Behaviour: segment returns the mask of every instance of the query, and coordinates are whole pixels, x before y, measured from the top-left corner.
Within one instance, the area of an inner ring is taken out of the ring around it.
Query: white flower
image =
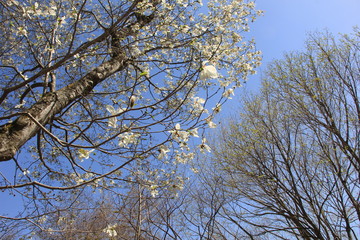
[[[193,97],[193,104],[194,110],[200,112],[204,109],[203,105],[205,102],[206,101],[202,98],[198,97]]]
[[[80,184],[84,182],[85,182],[85,180],[81,178],[76,178],[76,180],[75,178],[76,184]]]
[[[56,8],[57,7],[53,6],[52,7],[48,9],[48,14],[51,16],[56,16]]]
[[[134,106],[135,102],[137,99],[138,98],[134,95],[133,94],[130,98],[130,100],[129,107],[132,108]]]
[[[190,29],[190,27],[186,25],[182,25],[184,26],[180,26],[180,31],[184,33],[188,33]]]
[[[233,99],[229,96],[232,95],[234,96],[234,88],[230,88],[223,93],[223,97],[225,97],[229,99]]]
[[[127,145],[131,144],[136,143],[138,139],[140,136],[140,134],[130,132],[126,132],[119,135],[120,140],[118,145],[121,147],[128,148],[129,146]]]
[[[157,189],[151,189],[150,194],[153,196],[151,197],[156,197],[159,193]]]
[[[108,237],[113,237],[117,236],[117,233],[115,229],[117,225],[118,224],[115,224],[107,226],[104,230],[103,228],[103,232],[108,234],[110,236]]]
[[[209,128],[216,128],[217,125],[213,122],[211,120],[209,123],[208,121]]]
[[[110,105],[106,105],[106,109],[112,114],[110,115],[116,115],[121,113],[125,111],[127,109],[121,108],[120,108],[117,110],[116,111],[114,107]],[[108,126],[113,127],[111,128],[116,128],[117,126],[117,119],[116,117],[113,117],[109,118],[108,122]]]
[[[160,160],[164,158],[167,158],[167,153],[171,151],[170,150],[166,145],[161,145],[159,148],[160,155],[159,153],[158,159]]]
[[[218,73],[216,69],[213,65],[207,65],[205,66],[206,63],[208,63],[208,61],[204,61],[203,63],[204,67],[203,65],[202,70],[200,73],[200,79],[203,80],[210,78],[218,78]]]
[[[152,185],[149,186],[148,184],[147,189],[150,190],[150,195],[151,193],[152,197],[156,197],[159,193],[159,191],[157,190],[159,186],[155,184],[150,183],[148,183]]]
[[[116,117],[112,117],[114,118],[110,118],[108,122],[108,126],[114,128],[118,127],[117,126],[117,121]]]
[[[189,137],[190,133],[186,131],[178,131],[177,134],[180,139],[185,142],[187,142]]]
[[[90,153],[94,151],[96,149],[87,150],[83,149],[79,149],[78,152],[79,158],[81,159],[85,158],[83,159],[88,159],[90,155]]]
[[[178,152],[175,156],[175,161],[176,159],[175,163],[178,164],[178,163],[182,164],[186,164],[189,161],[193,159],[194,159],[195,155],[195,153],[191,152],[187,153],[183,152],[179,153]]]
[[[216,128],[217,125],[213,122],[212,122],[210,118],[208,118],[207,120],[206,118],[207,125],[208,123],[209,128]]]
[[[190,135],[195,137],[199,137],[198,134],[198,128],[194,128],[194,129],[189,130]]]
[[[198,147],[200,148],[200,152],[203,153],[204,153],[206,149],[207,152],[211,152],[211,148],[206,144],[206,138],[203,138],[202,141],[202,145],[201,143]]]
[[[175,129],[173,130],[171,130],[168,132],[172,134],[172,138],[179,142],[187,142],[189,138],[190,133],[186,131],[181,131],[180,125],[179,123],[175,125]]]
[[[23,170],[23,174],[24,176],[30,174],[30,171],[29,170],[25,170],[24,172]]]
[[[194,104],[200,104],[202,106],[205,102],[206,101],[202,98],[198,97],[193,97]]]

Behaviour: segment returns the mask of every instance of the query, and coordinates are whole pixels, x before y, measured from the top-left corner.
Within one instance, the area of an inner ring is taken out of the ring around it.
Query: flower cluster
[[[177,123],[174,130],[170,130],[169,133],[171,133],[171,137],[180,144],[180,147],[183,148],[188,149],[187,144],[188,141],[190,136],[199,137],[198,134],[198,129],[196,128],[188,130],[181,130],[180,124],[178,123]]]
[[[194,109],[192,109],[196,115],[200,114],[204,112],[204,113],[208,113],[207,109],[204,108],[205,100],[205,99],[198,97],[193,97],[192,100],[193,98],[192,108]]]
[[[118,146],[126,148],[127,148],[131,147],[128,145],[133,144],[135,144],[139,139],[141,135],[141,134],[130,132],[127,132],[123,133],[118,136],[120,139],[118,145]]]
[[[127,109],[123,108],[120,108],[116,110],[112,105],[106,105],[106,108],[108,112],[110,112],[111,115],[118,115],[125,111]],[[117,117],[115,116],[110,118],[109,118],[108,122],[108,126],[114,128],[118,127],[117,126]]]
[[[202,71],[200,73],[200,78],[201,80],[205,80],[211,78],[218,78],[219,76],[217,70],[214,65],[204,65],[208,63],[208,61],[204,61],[203,64]]]
[[[33,6],[31,6],[24,8],[24,11],[26,15],[30,18],[31,18],[34,16],[41,16],[45,17],[52,16],[56,16],[57,7],[54,5],[50,6],[44,5],[40,6],[38,2],[35,2]]]
[[[115,237],[117,236],[117,232],[116,230],[117,224],[111,224],[113,225],[108,225],[104,230],[103,228],[103,232],[107,234],[110,237]]]
[[[158,159],[161,160],[168,157],[167,154],[169,151],[170,153],[170,149],[165,145],[161,145],[159,148],[159,152],[160,152],[158,156]]]
[[[21,167],[26,181],[30,180],[55,186],[87,185],[104,189],[107,183],[112,188],[134,183],[123,179],[131,178],[147,188],[154,198],[164,189],[181,190],[184,182],[178,177],[185,168],[180,164],[190,164],[198,150],[205,153],[212,151],[204,138],[200,138],[206,128],[215,128],[214,115],[220,111],[222,104],[234,95],[234,86],[239,86],[260,62],[260,53],[254,48],[254,42],[245,40],[242,33],[248,30],[248,24],[256,14],[251,0],[220,0],[204,1],[204,7],[201,0],[176,0],[108,1],[100,7],[98,1],[8,0],[2,2],[3,21],[0,25],[3,39],[1,64],[6,65],[0,70],[4,81],[0,81],[1,89],[16,89],[5,94],[0,109],[6,116],[2,119],[12,119],[22,111],[26,112],[39,101],[38,97],[49,91],[61,92],[65,89],[70,91],[58,95],[62,100],[54,103],[59,114],[46,117],[55,123],[51,125],[51,133],[57,141],[49,141],[45,138],[28,140],[32,149],[28,151],[37,159],[41,158],[47,163],[36,166],[30,158]],[[115,226],[108,226],[104,231],[110,236],[116,236]],[[118,165],[123,167],[121,178],[113,175]],[[121,50],[121,60],[115,57],[114,50]],[[80,162],[72,161],[75,155]],[[46,119],[40,123],[48,124]],[[93,176],[85,175],[91,172]],[[128,164],[123,166],[119,162]],[[39,153],[38,146],[42,148]]]

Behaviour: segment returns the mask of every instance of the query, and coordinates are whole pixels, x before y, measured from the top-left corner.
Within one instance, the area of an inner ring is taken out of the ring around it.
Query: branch
[[[125,68],[127,64],[127,59],[124,55],[120,55],[102,64],[77,81],[55,92],[50,92],[46,94],[36,103],[25,112],[23,116],[21,116],[12,123],[6,124],[0,127],[0,161],[7,161],[12,159],[21,146],[22,146],[40,130],[39,123],[43,126],[53,119],[55,115],[61,112],[68,105],[78,98],[86,95],[98,84],[113,74]]]
[[[68,57],[72,56],[82,49],[86,48],[96,42],[102,41],[110,35],[114,39],[112,47],[116,48],[116,52],[112,56],[111,60],[107,61],[96,68],[79,80],[57,91],[47,93],[36,103],[31,107],[21,116],[13,122],[0,126],[0,161],[7,161],[13,158],[17,151],[41,129],[53,119],[55,115],[59,113],[67,106],[77,99],[90,93],[95,86],[113,74],[124,69],[127,65],[128,59],[123,51],[121,51],[121,47],[117,41],[128,36],[136,34],[137,30],[133,26],[138,23],[140,28],[150,23],[154,19],[155,11],[149,16],[136,14],[136,21],[126,27],[121,29],[117,29],[117,24],[122,21],[121,17],[116,23],[97,38],[81,46]],[[46,71],[48,72],[60,66],[66,58],[48,68],[42,70],[32,78],[34,79],[42,75]],[[124,16],[129,16],[131,12],[141,0],[137,0],[131,6]],[[0,97],[0,103],[14,87],[10,88],[4,90],[2,97]],[[21,86],[27,83],[30,79],[23,82]],[[17,89],[19,86],[15,86]]]

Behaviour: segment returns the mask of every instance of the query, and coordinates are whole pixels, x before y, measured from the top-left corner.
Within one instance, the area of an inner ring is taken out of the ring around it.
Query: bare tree
[[[235,224],[244,226],[253,239],[261,239],[265,236],[282,239],[296,238],[301,239],[359,239],[360,201],[360,156],[359,152],[360,140],[360,114],[359,93],[360,79],[359,30],[355,28],[355,32],[352,36],[345,35],[338,39],[329,34],[313,34],[308,41],[304,52],[287,54],[283,60],[274,61],[268,68],[260,94],[243,100],[240,114],[221,130],[214,147],[215,151],[213,160],[222,184],[223,190],[229,199],[234,199],[224,209],[224,216]]]

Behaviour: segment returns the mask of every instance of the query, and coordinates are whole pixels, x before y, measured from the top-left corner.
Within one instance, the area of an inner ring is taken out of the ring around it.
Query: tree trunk
[[[0,127],[0,161],[7,161],[13,158],[17,151],[30,139],[39,131],[41,127],[46,125],[57,114],[76,99],[82,96],[86,96],[96,85],[113,74],[123,69],[126,65],[126,59],[124,55],[120,55],[102,64],[77,81],[57,91],[45,94],[40,100],[27,110],[18,118],[14,122],[6,124]]]

